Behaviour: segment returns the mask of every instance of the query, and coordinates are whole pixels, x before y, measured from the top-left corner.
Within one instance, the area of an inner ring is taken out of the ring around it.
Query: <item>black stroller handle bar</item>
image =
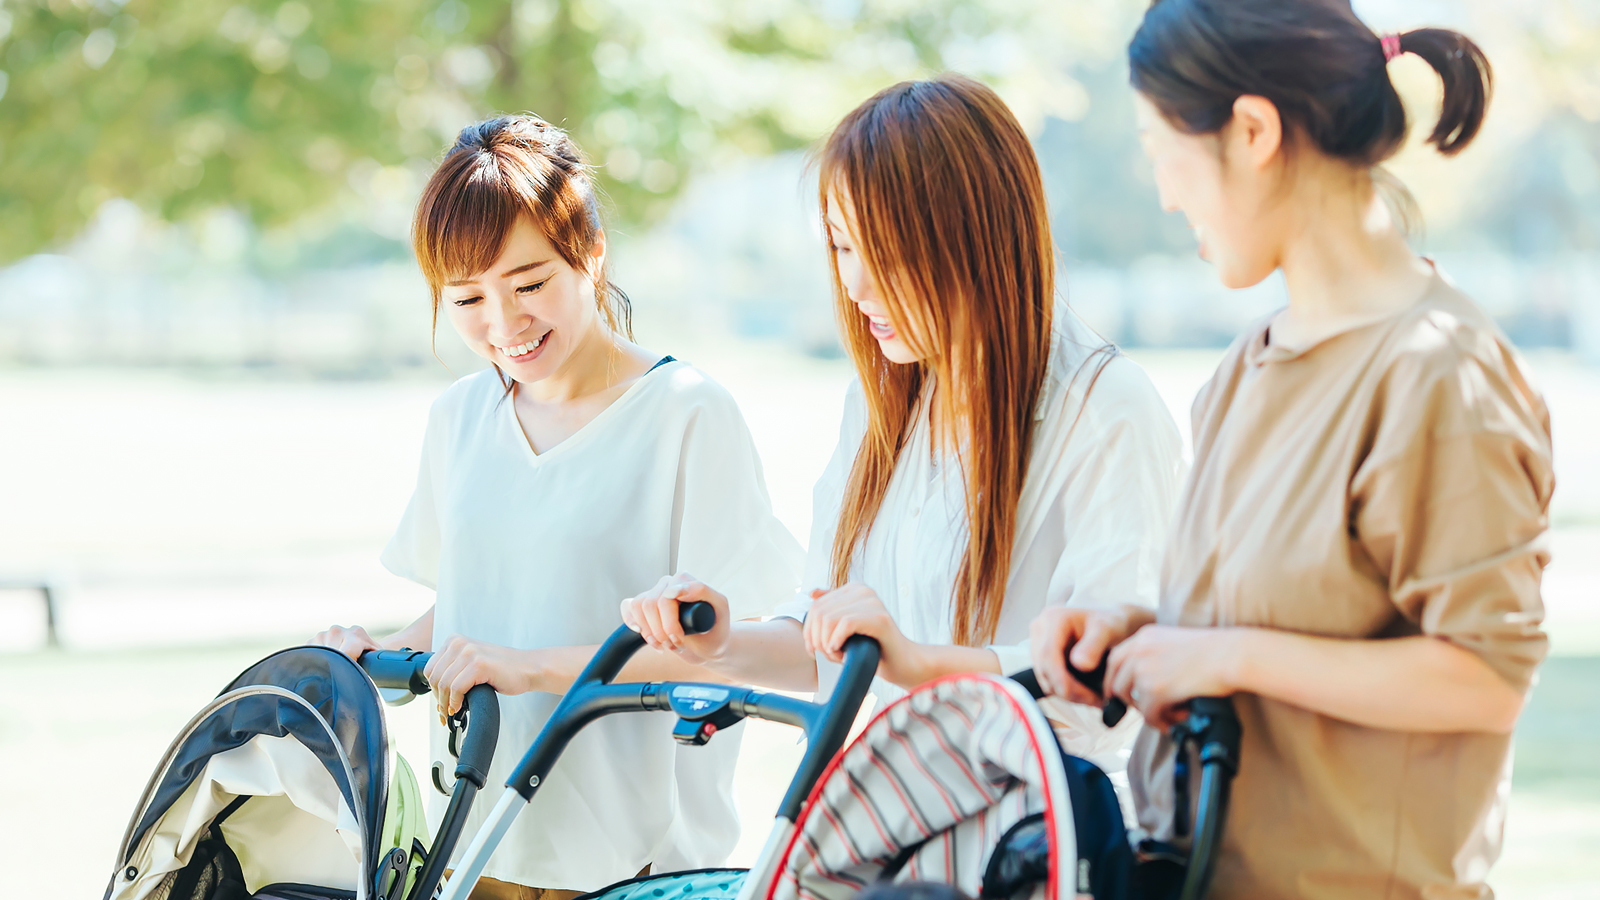
[[[466,822],[465,810],[473,803],[476,793],[485,786],[490,764],[497,744],[500,722],[499,697],[489,684],[479,684],[470,689],[464,697],[462,713],[467,725],[454,774],[456,779],[444,819],[445,827],[437,837],[408,896],[408,900],[425,900],[432,897]],[[379,688],[410,690],[414,694],[424,694],[432,690],[422,672],[433,654],[408,650],[372,650],[362,654],[359,663]]]
[[[463,702],[463,711],[470,726],[461,745],[455,777],[468,779],[480,789],[484,786],[499,732],[499,711],[498,696],[489,684],[478,684],[468,691]],[[427,652],[404,650],[374,650],[363,653],[360,663],[379,688],[406,689],[415,694],[428,693],[431,689],[422,672],[433,655]]]
[[[418,695],[429,693],[431,688],[423,674],[424,669],[432,654],[424,651],[402,650],[367,650],[361,655],[359,663],[378,687],[386,689],[403,689]]]
[[[529,801],[572,739],[584,726],[601,717],[620,712],[665,711],[675,713],[681,721],[675,736],[687,743],[702,743],[718,730],[750,716],[800,727],[807,735],[807,750],[778,812],[793,822],[813,785],[844,741],[877,670],[880,648],[874,639],[857,634],[845,643],[843,670],[834,693],[827,703],[815,703],[751,688],[726,685],[689,683],[610,684],[632,655],[646,644],[639,634],[624,626],[617,629],[603,644],[562,700],[505,784]],[[687,634],[705,633],[715,624],[715,612],[709,604],[698,602],[680,606],[680,622]]]

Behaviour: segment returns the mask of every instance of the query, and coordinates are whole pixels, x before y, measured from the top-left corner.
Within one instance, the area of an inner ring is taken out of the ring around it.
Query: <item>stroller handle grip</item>
[[[1104,682],[1109,654],[1104,654],[1095,669],[1084,671],[1075,666],[1069,656],[1064,660],[1069,676],[1097,695],[1104,696]],[[1127,704],[1118,696],[1107,697],[1102,708],[1102,722],[1108,728],[1116,726],[1125,716],[1128,710]],[[1045,695],[1034,670],[1028,669],[1010,676],[1028,691],[1033,698],[1040,699]]]
[[[468,778],[479,788],[483,787],[498,736],[500,712],[497,693],[487,684],[479,684],[468,691],[463,701],[463,712],[467,715],[468,727],[462,743],[455,776]],[[433,655],[429,652],[406,650],[372,650],[362,654],[359,663],[379,688],[410,690],[413,694],[429,694],[431,687],[422,673]]]
[[[360,655],[359,664],[379,688],[392,689],[404,689],[418,695],[430,692],[430,686],[422,672],[433,654],[422,651],[404,650],[369,650]]]
[[[489,684],[479,684],[469,689],[462,704],[468,718],[468,728],[461,745],[455,777],[469,779],[481,789],[485,785],[490,765],[497,742],[500,723],[500,711],[497,694]]]
[[[709,602],[697,601],[692,603],[680,605],[678,612],[679,622],[686,635],[697,635],[706,633],[712,630],[716,622],[715,610]]]
[[[1102,710],[1102,722],[1107,728],[1115,727],[1125,716],[1128,710],[1127,704],[1121,698],[1114,696],[1105,696],[1104,683],[1110,653],[1103,653],[1097,666],[1092,670],[1085,672],[1073,664],[1069,655],[1064,661],[1070,676],[1099,696],[1106,697]]]

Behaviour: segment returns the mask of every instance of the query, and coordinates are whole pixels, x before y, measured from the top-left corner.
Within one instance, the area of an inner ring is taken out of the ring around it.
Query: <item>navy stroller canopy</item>
[[[365,899],[386,852],[381,833],[389,788],[388,737],[378,690],[358,665],[333,649],[301,647],[274,653],[243,672],[189,722],[172,743],[141,797],[118,852],[119,864],[105,892],[105,900],[133,900],[167,894],[201,842],[218,830],[241,836],[226,842],[236,848],[248,891],[260,890],[263,881],[325,884]]]

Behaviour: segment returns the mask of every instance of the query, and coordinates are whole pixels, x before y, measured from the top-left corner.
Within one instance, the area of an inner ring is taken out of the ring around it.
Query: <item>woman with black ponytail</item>
[[[1388,180],[1375,168],[1401,148],[1408,118],[1386,70],[1396,55],[1414,52],[1436,69],[1443,83],[1442,113],[1428,140],[1446,156],[1462,151],[1481,129],[1492,87],[1491,67],[1476,44],[1454,31],[1427,29],[1380,37],[1355,17],[1347,0],[1156,0],[1131,43],[1129,57],[1144,141],[1165,208],[1184,213],[1225,285],[1244,288],[1282,270],[1290,303],[1240,336],[1193,405],[1194,461],[1169,540],[1158,614],[1051,609],[1034,623],[1032,653],[1045,686],[1072,701],[1097,700],[1063,670],[1062,652],[1087,671],[1109,651],[1107,690],[1137,706],[1147,718],[1129,770],[1142,824],[1158,839],[1172,839],[1173,750],[1163,735],[1189,697],[1232,694],[1245,730],[1240,769],[1214,885],[1214,897],[1405,898],[1488,897],[1485,876],[1499,849],[1510,767],[1510,734],[1546,648],[1540,588],[1552,477],[1549,414],[1520,357],[1487,315],[1411,249],[1378,188]]]

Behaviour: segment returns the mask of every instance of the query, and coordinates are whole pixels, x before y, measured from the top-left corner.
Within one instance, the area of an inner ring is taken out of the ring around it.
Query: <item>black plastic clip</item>
[[[406,849],[401,847],[394,847],[385,856],[380,865],[374,881],[376,900],[399,900],[403,895],[407,878],[410,855]]]
[[[461,737],[470,724],[465,705],[456,713],[448,717],[447,722],[448,731],[447,742],[447,752],[459,762]],[[431,766],[431,778],[434,788],[446,797],[451,796],[455,786],[455,777],[459,777],[462,773],[458,765],[454,777],[445,776],[445,763],[436,759]]]

